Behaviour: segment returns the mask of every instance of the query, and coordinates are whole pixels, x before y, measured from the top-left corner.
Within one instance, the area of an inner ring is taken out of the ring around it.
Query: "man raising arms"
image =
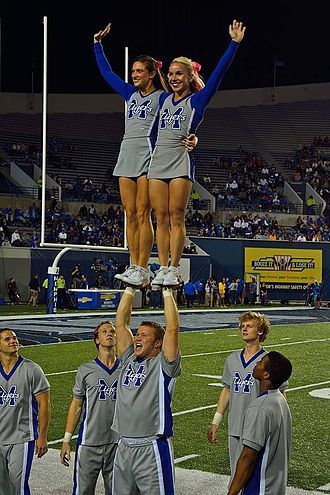
[[[175,494],[173,455],[170,438],[173,434],[173,421],[171,409],[171,402],[176,377],[180,374],[181,356],[179,350],[179,315],[171,289],[163,289],[166,330],[157,323],[150,321],[142,321],[134,338],[129,327],[135,290],[128,286],[124,292],[117,311],[116,320],[117,344],[122,365],[118,386],[118,393],[113,428],[120,436],[118,447],[114,462],[113,483],[113,495],[171,495]]]

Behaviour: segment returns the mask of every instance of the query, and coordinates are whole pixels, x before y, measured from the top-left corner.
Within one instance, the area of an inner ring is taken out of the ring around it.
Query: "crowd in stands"
[[[271,217],[267,214],[264,215],[248,213],[244,211],[238,215],[234,215],[230,212],[227,213],[226,218],[224,222],[216,221],[211,212],[208,212],[204,215],[197,211],[193,212],[189,210],[186,216],[186,222],[189,234],[189,226],[197,227],[199,236],[204,237],[238,238],[268,240],[307,241],[319,242],[320,241],[330,241],[330,228],[324,217],[320,216],[315,219],[309,216],[304,217],[298,216],[295,226],[280,226],[276,217]]]
[[[92,180],[89,176],[82,178],[79,174],[73,179],[63,180],[59,173],[56,174],[50,171],[48,174],[62,189],[62,201],[85,201],[97,203],[120,203],[120,197],[116,181],[111,181],[112,175],[107,174],[107,182]],[[50,167],[49,170],[55,169],[59,170],[63,169],[68,170],[73,170],[77,168],[75,153],[78,148],[70,141],[60,140],[55,136],[51,136],[48,142],[47,155],[47,163]],[[41,167],[41,155],[40,148],[35,144],[27,145],[23,142],[7,142],[3,150],[20,165],[36,165]],[[63,156],[60,155],[64,152]]]
[[[285,161],[285,165],[290,167],[292,171],[292,180],[298,182],[304,181],[309,183],[329,205],[330,201],[330,160],[326,151],[317,148],[323,147],[327,148],[329,145],[328,137],[315,137],[311,145],[302,146],[295,150],[295,154],[292,159],[287,157]]]
[[[53,198],[46,212],[46,232],[45,241],[54,243],[65,244],[71,243],[123,247],[123,225],[124,217],[122,207],[110,205],[104,212],[98,211],[93,203],[89,206],[83,205],[80,209],[78,215],[73,215],[57,205],[57,200]],[[26,247],[38,248],[40,241],[40,233],[37,227],[40,222],[40,209],[33,203],[26,211],[18,206],[13,210],[10,206],[0,208],[0,246]]]
[[[61,177],[57,176],[55,180],[62,188],[62,197],[63,201],[86,201],[96,203],[120,203],[120,195],[118,190],[111,187],[105,182],[97,184],[90,177],[82,178],[78,176],[72,181],[68,180],[63,184]]]
[[[88,207],[84,204],[80,209],[78,215],[72,215],[56,205],[54,208],[48,208],[46,212],[46,242],[52,243],[71,244],[87,244],[93,246],[104,246],[123,247],[123,230],[124,216],[122,208],[119,205],[116,209],[112,204],[106,211],[99,213],[96,209],[93,203]]]
[[[240,154],[239,158],[233,159],[230,157],[216,156],[213,161],[213,166],[219,168],[229,170],[227,182],[224,187],[220,188],[218,184],[213,184],[209,175],[207,173],[203,178],[204,187],[217,197],[217,206],[220,208],[235,208],[240,205],[245,209],[268,211],[288,212],[290,206],[287,199],[282,192],[284,182],[283,178],[275,167],[269,167],[256,153],[245,151],[240,147]]]
[[[203,237],[237,238],[267,240],[330,242],[330,228],[324,216],[299,216],[294,226],[287,226],[279,225],[277,218],[268,214],[252,214],[244,211],[240,214],[234,215],[229,210],[224,221],[217,220],[209,210],[204,216],[201,212],[189,210],[186,215],[186,222],[188,234],[194,234],[191,228],[197,229],[197,235]],[[46,212],[46,242],[65,244],[82,244],[99,245],[119,247],[123,247],[123,209],[119,206],[115,207],[111,205],[104,211],[99,211],[93,202],[88,206],[82,205],[77,215],[71,214],[62,207],[58,207],[57,200],[53,198]],[[34,202],[29,208],[25,210],[18,206],[13,210],[10,206],[0,207],[0,246],[27,247],[38,248],[40,241],[40,209]],[[184,254],[196,254],[196,247],[193,242],[184,247]]]

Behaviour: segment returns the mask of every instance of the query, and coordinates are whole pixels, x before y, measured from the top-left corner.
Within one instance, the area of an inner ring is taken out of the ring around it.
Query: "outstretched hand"
[[[246,27],[243,27],[243,23],[236,20],[233,20],[233,21],[232,25],[229,25],[229,33],[233,41],[240,43],[241,42],[243,38],[245,33]]]
[[[98,43],[99,42],[110,32],[111,24],[112,23],[108,23],[104,29],[99,31],[99,32],[94,34],[94,43]]]

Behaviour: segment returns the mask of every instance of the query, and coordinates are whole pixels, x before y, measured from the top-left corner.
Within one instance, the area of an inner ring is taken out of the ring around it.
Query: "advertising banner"
[[[322,250],[314,249],[299,249],[253,248],[245,248],[244,255],[246,282],[251,282],[251,274],[259,274],[261,282],[268,284],[272,284],[272,288],[277,289],[300,289],[310,283],[315,279],[322,284]]]

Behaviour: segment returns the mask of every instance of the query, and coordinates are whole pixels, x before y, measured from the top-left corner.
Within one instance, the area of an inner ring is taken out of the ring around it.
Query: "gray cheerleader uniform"
[[[35,442],[38,437],[38,403],[36,397],[50,389],[50,385],[41,368],[35,363],[20,356],[8,376],[0,363],[0,494],[30,494],[28,483],[34,454]]]
[[[223,76],[234,57],[239,45],[237,42],[231,41],[227,49],[209,79],[204,88],[196,93],[190,94],[178,101],[174,101],[174,94],[163,93],[160,97],[160,115],[158,127],[158,136],[156,146],[152,158],[148,175],[148,179],[171,179],[179,177],[187,177],[194,182],[195,170],[195,166],[192,154],[190,154],[180,142],[191,133],[195,133],[203,119],[205,110],[211,99],[217,90]]]
[[[121,436],[114,462],[113,479],[113,495],[175,495],[174,478],[174,464],[172,448],[170,438],[173,434],[173,422],[171,404],[176,378],[181,373],[181,354],[177,356],[173,362],[168,362],[162,351],[158,356],[145,359],[138,359],[134,354],[134,348],[132,344],[120,355],[123,365],[118,384],[118,395],[112,428]]]
[[[251,403],[259,394],[259,381],[253,377],[253,370],[255,366],[268,352],[264,349],[260,349],[249,361],[245,361],[244,354],[244,350],[240,351],[235,351],[228,356],[226,360],[222,378],[222,385],[230,390],[229,401],[228,428],[228,442],[231,470],[232,475],[235,471],[236,462],[239,454],[239,439],[242,431],[244,414],[247,408]],[[288,382],[284,382],[279,389],[284,391],[288,386]]]
[[[84,411],[77,440],[74,473],[74,482],[73,495],[87,495],[95,492],[95,486],[100,472],[102,472],[106,493],[111,495],[113,463],[119,437],[111,428],[114,413],[117,394],[117,385],[120,372],[120,359],[116,360],[114,366],[110,369],[97,358],[80,366],[77,372],[73,393],[74,397],[84,401]]]
[[[243,491],[244,495],[285,495],[287,482],[288,464],[291,450],[292,420],[288,404],[282,393],[278,389],[266,391],[254,399],[246,411],[244,418],[243,430],[240,441],[240,445],[241,451],[245,445],[259,452],[258,458],[251,477],[244,487]]]
[[[149,94],[144,96],[132,85],[125,82],[117,75],[113,71],[105,55],[101,44],[98,43],[94,45],[94,51],[99,69],[103,77],[113,89],[123,97],[127,103],[126,107],[125,124],[125,133],[121,144],[120,151],[113,175],[127,177],[138,177],[148,172],[152,153],[156,142],[159,110],[161,90],[156,90]]]

